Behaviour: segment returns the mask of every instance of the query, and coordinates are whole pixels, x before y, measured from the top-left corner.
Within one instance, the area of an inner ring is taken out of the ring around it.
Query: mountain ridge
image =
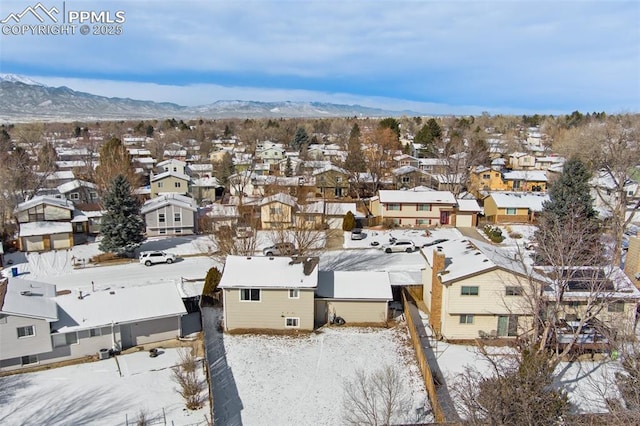
[[[101,96],[74,90],[65,86],[53,87],[44,85],[29,78],[12,74],[0,74],[0,122],[116,120],[178,118],[184,119],[203,118],[307,118],[365,116],[373,117],[411,115],[422,115],[413,111],[395,111],[378,108],[367,107],[355,104],[351,105],[312,101],[311,102],[277,101],[270,102],[235,100],[218,100],[208,104],[190,107],[168,102],[159,102],[126,98]]]

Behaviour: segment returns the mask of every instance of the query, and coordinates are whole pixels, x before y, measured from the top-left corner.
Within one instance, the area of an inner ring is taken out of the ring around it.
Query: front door
[[[440,214],[440,224],[443,225],[448,225],[449,223],[450,212],[448,211],[441,211]]]

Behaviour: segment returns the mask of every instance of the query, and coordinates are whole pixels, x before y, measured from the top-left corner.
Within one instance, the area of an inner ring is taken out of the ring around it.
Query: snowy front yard
[[[301,337],[237,335],[224,335],[227,361],[232,371],[243,408],[241,413],[243,425],[332,425],[343,424],[343,385],[346,380],[353,380],[357,368],[371,374],[387,366],[397,367],[404,384],[404,400],[410,402],[410,409],[404,422],[416,421],[416,414],[430,411],[428,400],[413,351],[408,342],[408,333],[404,328],[390,329],[326,328],[319,333]]]
[[[80,424],[105,425],[134,424],[143,411],[148,418],[166,418],[167,424],[182,425],[207,425],[205,415],[211,420],[208,398],[204,408],[196,411],[186,411],[183,399],[176,391],[177,386],[171,379],[172,367],[179,362],[179,349],[164,349],[162,354],[155,358],[150,358],[147,351],[120,356],[106,360],[52,369],[38,372],[19,374],[0,378],[0,424],[7,426],[18,425],[76,425]],[[204,372],[199,368],[201,379],[205,378]]]

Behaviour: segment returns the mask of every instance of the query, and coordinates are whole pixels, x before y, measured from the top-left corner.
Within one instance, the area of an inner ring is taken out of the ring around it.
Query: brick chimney
[[[631,281],[640,289],[640,231],[638,234],[629,238],[629,244],[626,259],[624,271]]]
[[[437,247],[433,252],[432,273],[431,300],[429,323],[432,329],[438,337],[441,336],[443,286],[440,278],[439,273],[445,269],[445,255],[441,247]]]

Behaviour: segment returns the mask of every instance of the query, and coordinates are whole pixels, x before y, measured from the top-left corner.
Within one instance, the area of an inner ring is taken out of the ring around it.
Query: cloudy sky
[[[65,86],[94,94],[197,105],[232,99],[268,101],[322,101],[411,110],[426,113],[568,113],[575,111],[640,112],[640,1],[628,1],[491,1],[300,0],[296,1],[244,0],[154,0],[118,1],[42,0],[43,6],[64,11],[125,11],[121,35],[71,35],[5,35],[11,25],[39,22],[26,15],[19,24],[8,20],[0,36],[0,72],[25,75],[48,85]],[[1,0],[0,21],[38,2]]]

